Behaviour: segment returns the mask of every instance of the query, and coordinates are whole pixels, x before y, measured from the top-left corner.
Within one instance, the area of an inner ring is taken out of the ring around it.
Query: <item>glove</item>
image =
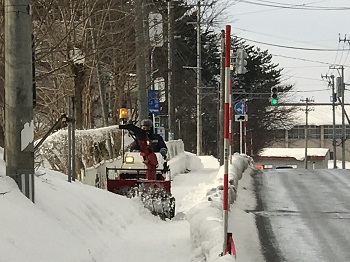
[[[167,149],[165,148],[161,148],[159,152],[160,152],[160,153],[163,157],[165,160],[167,157]]]

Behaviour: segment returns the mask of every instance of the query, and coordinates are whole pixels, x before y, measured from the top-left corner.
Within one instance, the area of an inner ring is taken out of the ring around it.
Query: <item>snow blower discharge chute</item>
[[[119,125],[119,129],[128,130],[132,137],[139,146],[140,151],[134,152],[126,152],[123,158],[123,162],[120,168],[106,168],[107,186],[108,191],[129,197],[139,197],[146,208],[150,210],[152,214],[156,215],[163,219],[170,219],[174,217],[175,213],[175,200],[171,193],[171,188],[170,169],[166,162],[163,158],[160,153],[155,153],[152,148],[151,142],[147,135],[146,131],[132,124],[127,124],[123,125]],[[162,169],[157,168],[161,165]]]

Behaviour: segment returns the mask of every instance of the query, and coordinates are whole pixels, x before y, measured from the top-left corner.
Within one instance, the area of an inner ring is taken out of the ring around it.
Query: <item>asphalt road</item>
[[[350,170],[320,170],[285,169],[267,171],[254,175],[254,182],[257,199],[257,210],[246,210],[256,215],[256,222],[259,232],[259,236],[265,258],[269,262],[293,261],[322,262],[345,262],[350,261]]]

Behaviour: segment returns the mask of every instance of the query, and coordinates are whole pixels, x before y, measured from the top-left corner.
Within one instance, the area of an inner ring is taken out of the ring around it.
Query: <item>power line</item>
[[[243,40],[252,42],[261,44],[265,44],[265,45],[277,47],[289,49],[299,50],[310,51],[333,51],[341,51],[338,49],[328,49],[314,48],[298,47],[282,45],[274,44],[258,41],[245,38],[241,37],[236,37]],[[344,49],[342,50],[346,51],[350,50],[350,49]]]
[[[276,39],[280,39],[285,40],[292,41],[296,43],[310,44],[310,41],[303,41],[297,40],[293,38],[287,38],[278,36],[271,34],[266,34],[261,32],[257,32],[252,30],[245,29],[237,27],[234,27],[234,29],[240,30],[240,31],[252,33],[265,36],[272,37]],[[237,36],[238,38],[238,35]]]
[[[296,5],[284,5],[280,3],[271,4],[270,5],[268,1],[264,1],[258,0],[261,2],[248,1],[241,1],[244,3],[262,6],[279,8],[288,9],[304,10],[308,10],[321,11],[319,10],[326,11],[345,11],[350,9],[350,7],[330,7],[316,6]],[[262,2],[266,2],[264,3],[260,3]],[[272,2],[270,3],[275,3],[273,2]]]
[[[260,0],[260,2],[263,2],[273,4],[281,4],[287,6],[307,6],[311,4],[323,2],[327,1],[328,0],[324,0],[312,2],[303,4],[286,4],[278,2],[269,1],[265,0]]]
[[[306,93],[319,92],[330,91],[327,89],[319,89],[317,90],[308,90],[310,91],[303,90],[291,91],[291,90],[287,92],[292,93]]]
[[[273,56],[281,57],[291,59],[303,61],[307,62],[311,62],[327,65],[332,65],[335,63],[330,63],[326,62],[313,60],[301,58],[295,57],[293,57],[282,55],[269,53]]]

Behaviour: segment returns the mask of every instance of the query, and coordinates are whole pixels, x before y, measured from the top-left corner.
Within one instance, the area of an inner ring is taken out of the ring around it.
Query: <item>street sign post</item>
[[[244,101],[240,101],[236,103],[234,107],[234,111],[239,115],[243,115],[248,111],[248,107],[246,103]]]
[[[154,114],[159,114],[160,112],[159,92],[158,90],[148,90],[148,109],[149,113]]]
[[[243,121],[248,121],[248,115],[244,114],[245,115],[235,115],[235,120],[236,122]]]

